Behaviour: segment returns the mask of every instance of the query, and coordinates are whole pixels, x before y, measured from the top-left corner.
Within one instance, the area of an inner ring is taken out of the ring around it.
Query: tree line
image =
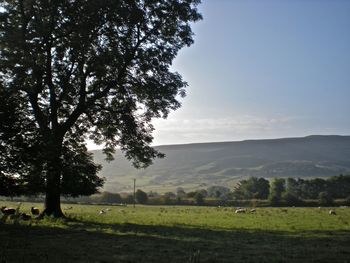
[[[229,204],[233,202],[240,203],[244,203],[244,201],[261,201],[265,205],[278,206],[282,205],[293,206],[305,205],[312,200],[313,204],[322,205],[333,205],[335,199],[343,199],[345,204],[350,204],[350,175],[338,175],[326,179],[320,178],[303,179],[301,178],[275,178],[270,181],[264,178],[251,177],[239,181],[236,186],[232,189],[222,186],[212,186],[206,189],[201,189],[187,192],[181,187],[177,188],[175,192],[167,192],[163,194],[159,194],[155,192],[146,193],[139,189],[136,193],[136,202],[144,204],[182,204],[205,205]]]
[[[350,205],[350,175],[338,175],[326,179],[318,178],[305,179],[299,178],[275,178],[270,181],[264,178],[251,177],[239,181],[233,189],[222,186],[211,186],[206,189],[199,189],[186,192],[182,187],[178,187],[174,192],[166,192],[161,194],[153,191],[147,193],[139,188],[133,195],[133,193],[114,193],[105,191],[101,193],[88,196],[72,197],[63,199],[64,202],[72,202],[114,204],[133,204],[134,202],[139,204],[162,205],[250,205],[276,206],[329,205],[334,205],[336,200],[340,200],[339,204]],[[19,197],[18,200],[33,201],[42,201],[40,196],[33,196],[29,197]]]
[[[338,175],[326,179],[318,178],[307,179],[297,178],[275,178],[270,181],[264,178],[251,177],[239,181],[236,186],[232,189],[222,186],[211,186],[206,189],[200,189],[186,192],[182,187],[178,187],[174,192],[159,193],[151,191],[147,193],[139,189],[136,191],[135,196],[131,193],[119,193],[103,192],[95,195],[64,199],[65,202],[99,203],[120,204],[132,204],[135,202],[139,204],[162,205],[250,205],[276,206],[329,205],[335,204],[335,200],[340,200],[340,204],[350,205],[350,175]],[[25,197],[30,201],[39,201],[29,197]]]

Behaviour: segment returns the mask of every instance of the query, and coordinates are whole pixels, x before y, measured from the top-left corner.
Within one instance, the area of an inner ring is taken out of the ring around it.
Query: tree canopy
[[[37,0],[1,0],[0,23],[0,86],[5,95],[1,99],[1,105],[10,97],[16,98],[18,109],[12,122],[17,130],[16,136],[9,137],[10,132],[1,126],[2,141],[13,149],[12,156],[17,156],[16,148],[25,153],[34,150],[33,161],[41,163],[39,173],[27,173],[32,176],[24,181],[29,184],[33,181],[32,174],[37,174],[37,181],[44,182],[43,189],[35,190],[46,194],[45,209],[44,213],[62,216],[60,205],[59,196],[71,187],[94,181],[96,185],[101,185],[101,181],[94,176],[98,170],[86,150],[84,140],[88,138],[99,144],[104,143],[104,152],[110,160],[116,147],[119,146],[136,167],[144,167],[151,164],[153,159],[163,155],[151,147],[153,127],[151,123],[152,118],[167,117],[170,111],[181,107],[179,99],[184,96],[187,84],[178,73],[170,70],[171,63],[180,49],[193,43],[193,33],[191,29],[191,23],[202,19],[196,8],[200,0],[103,0],[99,1],[79,0]],[[82,176],[74,177],[70,158],[74,159]],[[2,168],[2,175],[8,176],[13,173]],[[5,104],[4,113],[12,106]],[[91,174],[87,178],[82,174]]]

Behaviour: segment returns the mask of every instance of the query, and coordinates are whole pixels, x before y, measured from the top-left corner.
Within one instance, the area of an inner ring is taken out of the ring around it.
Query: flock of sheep
[[[19,202],[19,205],[17,209],[10,207],[8,207],[4,206],[0,208],[1,213],[5,216],[13,216],[17,214],[22,220],[26,221],[30,220],[34,217],[38,217],[40,215],[40,211],[39,209],[35,207],[31,207],[31,214],[23,213],[19,213],[19,208],[21,204]],[[255,213],[257,209],[251,209],[241,208],[239,207],[234,210],[236,214],[245,213]],[[105,214],[109,211],[111,211],[111,208],[105,208],[107,209],[102,209],[98,211],[98,214],[101,215]],[[329,215],[336,215],[335,211],[331,209],[330,211],[329,209]],[[70,206],[68,207],[64,207],[64,210],[70,210],[74,208]],[[288,212],[286,208],[285,208],[281,210],[284,212]],[[321,207],[318,208],[321,209]]]
[[[5,216],[14,216],[17,214],[22,220],[26,221],[31,220],[34,216],[36,217],[40,215],[40,211],[39,209],[35,207],[31,207],[31,215],[26,213],[19,213],[19,208],[21,204],[20,203],[17,209],[10,207],[2,206],[0,209],[1,213]]]
[[[256,211],[256,209],[250,209],[250,210],[242,208],[237,208],[235,211],[236,215],[238,213],[247,213],[245,212],[255,213]],[[336,215],[336,212],[335,211],[331,209],[330,211],[329,209],[329,215]],[[287,212],[287,209],[283,209],[280,211],[284,212]],[[321,209],[321,207],[318,208]]]

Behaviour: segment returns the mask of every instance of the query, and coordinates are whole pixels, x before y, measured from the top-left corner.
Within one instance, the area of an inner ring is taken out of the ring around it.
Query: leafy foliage
[[[274,179],[271,183],[270,188],[270,192],[269,199],[271,203],[271,204],[276,205],[280,203],[282,198],[282,195],[285,190],[285,179],[283,178],[274,178]]]
[[[141,204],[146,204],[148,200],[148,198],[147,193],[143,192],[142,190],[138,189],[135,194],[136,201]]]
[[[241,180],[234,189],[234,194],[237,199],[265,199],[268,197],[269,193],[269,181],[263,178],[250,177],[249,179],[245,180]]]
[[[0,86],[5,92],[0,102],[4,105],[4,112],[11,110],[11,105],[4,103],[13,93],[18,101],[18,110],[8,122],[13,123],[17,133],[1,128],[7,144],[11,144],[12,156],[18,157],[18,150],[27,154],[33,149],[36,163],[35,172],[27,173],[26,181],[30,185],[39,180],[38,189],[30,188],[35,192],[46,191],[47,197],[48,213],[62,214],[57,206],[60,194],[85,194],[93,192],[103,181],[95,176],[100,167],[94,165],[84,146],[84,139],[89,138],[98,144],[104,143],[104,152],[110,160],[115,149],[118,145],[136,167],[146,167],[152,163],[152,159],[164,156],[151,147],[153,127],[151,123],[152,118],[166,117],[170,111],[180,107],[179,98],[184,96],[187,84],[178,73],[169,71],[170,65],[180,49],[193,43],[193,34],[189,23],[202,19],[196,8],[200,1],[196,0],[128,1],[103,0],[99,1],[81,0],[68,1],[64,0],[50,1],[9,0],[1,1],[0,24]],[[78,191],[72,190],[79,182],[82,186]]]
[[[324,191],[325,192],[320,192],[319,195],[319,204],[324,206],[328,205],[332,205],[333,203],[333,199],[332,197],[328,192]]]

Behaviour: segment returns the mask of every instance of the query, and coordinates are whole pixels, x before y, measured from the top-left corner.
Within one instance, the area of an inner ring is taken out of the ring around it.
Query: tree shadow
[[[0,262],[170,262],[190,262],[190,256],[199,254],[199,262],[350,262],[350,253],[348,244],[350,244],[350,231],[307,231],[295,233],[278,231],[265,231],[237,229],[223,230],[211,230],[178,225],[173,227],[152,225],[91,223],[86,221],[73,220],[66,223],[63,228],[38,226],[8,225],[1,225],[0,240]]]

